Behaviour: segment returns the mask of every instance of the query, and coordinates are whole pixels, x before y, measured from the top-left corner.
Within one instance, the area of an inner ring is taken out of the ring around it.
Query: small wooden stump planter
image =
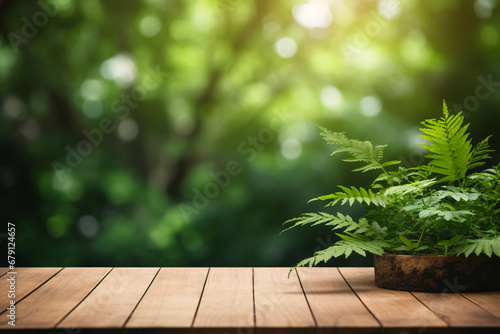
[[[405,255],[385,254],[381,256],[374,254],[375,280],[376,285],[382,288],[397,290],[438,293],[443,292],[471,292],[494,291],[500,290],[500,258],[494,255],[490,258],[485,255],[471,255],[467,258],[463,256],[449,256],[431,255],[417,256]]]

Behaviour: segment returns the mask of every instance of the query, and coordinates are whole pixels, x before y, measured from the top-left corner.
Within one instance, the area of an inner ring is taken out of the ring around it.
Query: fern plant
[[[321,224],[331,226],[340,239],[333,246],[315,253],[312,257],[304,259],[294,267],[315,265],[343,255],[347,257],[354,252],[364,256],[368,253],[381,254],[386,253],[419,255],[423,254],[458,255],[485,254],[489,256],[500,256],[500,165],[477,172],[473,172],[483,165],[491,152],[488,144],[489,136],[473,147],[461,112],[451,116],[443,100],[443,117],[423,121],[422,136],[429,143],[420,145],[429,151],[427,163],[413,168],[400,167],[400,161],[384,161],[383,152],[386,145],[373,146],[372,142],[350,139],[342,132],[334,132],[319,126],[325,142],[338,146],[331,155],[342,154],[349,155],[343,161],[360,164],[352,171],[378,173],[369,187],[362,188],[339,186],[339,191],[312,199],[311,201],[326,201],[326,206],[361,205],[367,210],[365,216],[357,221],[348,215],[323,213],[306,213],[283,223],[289,225],[283,232],[295,227],[308,225],[312,226]]]

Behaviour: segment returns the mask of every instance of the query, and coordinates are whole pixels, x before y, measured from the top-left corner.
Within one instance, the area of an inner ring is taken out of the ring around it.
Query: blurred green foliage
[[[291,266],[306,255],[332,244],[333,236],[320,228],[279,234],[282,222],[303,212],[321,210],[321,204],[307,204],[307,199],[335,191],[338,184],[362,184],[364,176],[347,172],[346,167],[334,161],[312,122],[379,144],[389,144],[387,155],[414,166],[422,161],[422,152],[416,144],[420,120],[439,116],[443,97],[452,110],[463,109],[474,138],[497,131],[500,117],[499,9],[495,0],[460,1],[456,0],[425,1],[257,0],[132,0],[66,0],[14,1],[0,0],[0,148],[1,224],[17,224],[16,253],[18,265],[33,266]],[[370,259],[350,258],[348,262],[338,259],[332,265],[370,265]],[[499,135],[490,142],[497,151],[500,144]],[[360,216],[359,207],[348,213]],[[0,234],[3,248],[6,234]]]

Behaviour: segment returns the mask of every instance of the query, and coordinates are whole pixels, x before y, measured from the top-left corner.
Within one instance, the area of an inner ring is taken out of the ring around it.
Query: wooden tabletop
[[[500,333],[500,292],[478,293],[414,293],[381,289],[375,286],[373,268],[300,268],[288,277],[288,268],[17,268],[15,275],[4,269],[0,271],[0,304],[1,314],[0,329],[59,334],[66,333],[189,333],[345,333],[476,333],[483,332]],[[15,276],[15,328],[8,324],[9,289]]]

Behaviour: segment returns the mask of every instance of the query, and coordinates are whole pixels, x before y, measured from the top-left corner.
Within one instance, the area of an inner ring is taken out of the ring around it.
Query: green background
[[[329,157],[334,148],[326,146],[313,122],[355,138],[388,145],[386,159],[400,159],[407,167],[422,163],[424,152],[418,147],[419,121],[440,116],[443,98],[452,111],[463,110],[475,141],[493,133],[492,148],[499,148],[500,64],[500,12],[495,0],[367,1],[213,0],[5,1],[0,1],[0,129],[1,245],[5,254],[7,222],[16,223],[16,258],[18,266],[290,266],[337,240],[325,227],[293,230],[279,235],[284,221],[308,211],[346,212],[358,218],[362,213],[358,207],[323,209],[322,203],[306,203],[310,198],[336,191],[338,185],[366,185],[374,175],[353,174],[339,156]],[[368,266],[372,261],[354,255],[348,259],[335,259],[329,265]]]

